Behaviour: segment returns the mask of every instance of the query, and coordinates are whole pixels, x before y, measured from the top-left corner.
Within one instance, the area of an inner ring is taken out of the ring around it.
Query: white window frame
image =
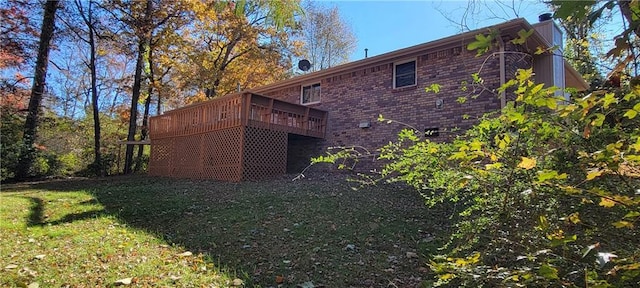
[[[401,61],[395,62],[394,61],[393,68],[393,89],[397,89],[401,88],[417,86],[417,60],[418,59],[414,58],[413,59],[409,59]],[[396,81],[397,77],[396,72],[397,70],[397,66],[408,63],[411,63],[409,62],[414,62],[414,83],[410,85],[406,85],[404,86],[398,87]]]
[[[313,82],[315,83],[304,84],[306,85],[301,85],[300,103],[303,105],[307,105],[320,103],[321,102],[322,94],[322,87],[320,82]],[[313,90],[313,87],[317,85],[319,92],[318,91],[319,95],[318,99],[316,101],[304,102],[304,91],[305,87],[308,87]]]

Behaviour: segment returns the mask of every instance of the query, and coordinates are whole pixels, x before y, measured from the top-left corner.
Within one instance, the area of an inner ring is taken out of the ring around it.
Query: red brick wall
[[[421,54],[411,55],[383,63],[376,63],[369,66],[347,71],[340,74],[295,84],[277,90],[267,91],[266,95],[294,103],[300,103],[301,86],[321,82],[321,102],[310,106],[328,111],[328,122],[325,139],[316,142],[310,150],[317,151],[319,147],[323,149],[334,146],[361,146],[375,153],[375,149],[395,139],[398,131],[405,127],[396,123],[389,124],[376,121],[381,113],[385,118],[398,121],[414,127],[422,132],[427,128],[439,127],[441,137],[433,138],[437,141],[442,141],[452,137],[458,132],[451,131],[457,128],[464,130],[474,124],[484,113],[500,109],[500,98],[492,90],[498,87],[500,82],[499,63],[499,56],[489,53],[477,58],[475,52],[469,52],[463,45],[435,51],[425,51]],[[404,61],[412,58],[417,60],[417,86],[393,89],[393,61]],[[514,65],[521,64],[520,57],[507,57],[507,79],[513,77]],[[484,87],[473,87],[471,73],[479,73],[484,82]],[[442,85],[439,94],[425,92],[425,88],[435,83]],[[372,127],[364,129],[358,127],[361,121],[370,121]],[[443,99],[443,108],[436,108],[436,99]],[[467,97],[467,101],[461,104],[456,101],[460,97]],[[463,91],[463,82],[467,82],[467,91]],[[293,164],[289,158],[289,166],[302,166]],[[288,150],[297,149],[294,144]],[[300,160],[308,163],[308,158]],[[472,99],[475,94],[478,98]]]

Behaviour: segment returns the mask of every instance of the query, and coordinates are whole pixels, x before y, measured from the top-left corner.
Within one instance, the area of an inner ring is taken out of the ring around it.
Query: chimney
[[[369,57],[368,56],[368,48],[366,48],[364,49],[365,53],[365,58]]]
[[[540,15],[539,14],[538,20],[539,18],[539,22],[543,22],[545,21],[552,20],[552,13],[545,13]]]

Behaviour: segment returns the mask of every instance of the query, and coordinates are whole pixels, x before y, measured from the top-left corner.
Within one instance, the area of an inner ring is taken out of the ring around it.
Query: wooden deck
[[[230,95],[167,112],[161,115],[150,118],[151,157],[149,163],[149,174],[157,176],[188,178],[213,179],[228,181],[252,180],[286,173],[288,150],[288,133],[317,138],[324,138],[328,112],[304,106],[290,103],[251,93],[243,93]]]
[[[319,138],[324,138],[327,116],[327,112],[325,111],[291,103],[251,93],[234,94],[170,111],[162,115],[151,117],[149,133],[151,139],[158,139],[203,133],[242,126],[261,128]]]

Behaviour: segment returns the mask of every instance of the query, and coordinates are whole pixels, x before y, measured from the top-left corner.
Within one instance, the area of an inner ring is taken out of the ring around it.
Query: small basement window
[[[315,84],[304,86],[302,87],[301,104],[308,104],[319,103],[321,99],[320,95],[321,87],[319,82]]]
[[[394,74],[393,85],[394,89],[403,87],[412,86],[416,85],[416,63],[415,59],[410,61],[402,62],[398,63],[394,63]]]

